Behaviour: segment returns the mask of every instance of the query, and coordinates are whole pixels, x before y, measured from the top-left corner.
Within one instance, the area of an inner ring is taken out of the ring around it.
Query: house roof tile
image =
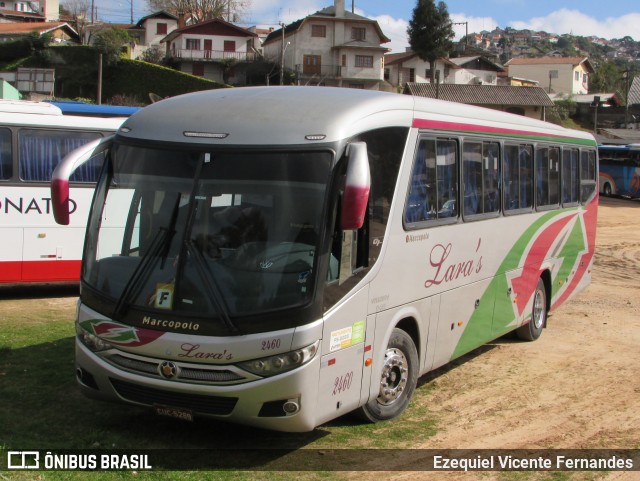
[[[553,103],[546,92],[541,87],[528,87],[481,85],[436,84],[424,83],[407,83],[403,93],[418,96],[432,98],[438,98],[444,100],[467,104],[493,106],[499,105],[506,106],[540,106],[551,107]]]

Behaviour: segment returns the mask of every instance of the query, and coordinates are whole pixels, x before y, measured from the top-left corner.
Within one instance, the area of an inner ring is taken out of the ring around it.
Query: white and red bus
[[[60,109],[48,103],[1,100],[0,105],[0,237],[3,241],[3,247],[0,251],[0,284],[78,281],[87,216],[99,167],[87,165],[74,174],[71,198],[73,212],[71,225],[64,227],[57,224],[53,218],[50,195],[51,175],[55,167],[67,153],[92,140],[114,134],[125,118],[104,119],[100,118],[63,116]]]
[[[539,338],[550,312],[589,284],[594,253],[597,210],[597,149],[592,135],[515,115],[463,105],[389,93],[322,87],[228,88],[185,95],[155,103],[129,118],[111,141],[96,142],[68,156],[56,171],[52,184],[54,209],[60,222],[68,222],[68,179],[75,168],[94,155],[106,158],[91,209],[84,252],[76,343],[77,379],[85,395],[155,408],[158,414],[188,419],[204,416],[278,430],[305,431],[356,409],[371,422],[397,417],[406,407],[416,387],[418,377],[512,330],[527,341]]]

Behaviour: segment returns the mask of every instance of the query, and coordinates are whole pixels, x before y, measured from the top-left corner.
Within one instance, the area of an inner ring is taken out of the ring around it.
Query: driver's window
[[[385,233],[395,191],[398,174],[409,129],[396,127],[375,130],[363,133],[349,140],[366,143],[371,175],[371,187],[366,217],[361,229],[343,232],[340,228],[340,204],[336,205],[335,225],[332,236],[331,249],[328,261],[327,282],[324,294],[324,310],[328,309],[346,294],[366,273],[379,257],[384,241]]]

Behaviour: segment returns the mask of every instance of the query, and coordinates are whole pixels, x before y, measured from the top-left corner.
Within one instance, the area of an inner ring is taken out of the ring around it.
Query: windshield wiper
[[[178,195],[168,227],[160,227],[158,233],[154,238],[147,251],[138,264],[128,281],[119,298],[112,315],[113,319],[118,320],[126,313],[130,300],[138,295],[146,280],[151,274],[155,265],[155,261],[160,258],[160,253],[162,258],[161,268],[164,268],[172,240],[175,234],[175,227],[177,220],[180,201],[180,195]]]
[[[239,330],[232,321],[230,317],[222,294],[214,278],[206,267],[206,260],[200,251],[194,245],[192,240],[185,239],[184,243],[189,253],[194,256],[194,263],[197,271],[204,284],[206,291],[210,294],[213,304],[227,328],[234,334],[241,334]]]

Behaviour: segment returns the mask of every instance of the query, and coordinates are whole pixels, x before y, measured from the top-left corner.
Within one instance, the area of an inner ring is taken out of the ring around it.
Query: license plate
[[[160,416],[169,417],[191,422],[194,420],[192,411],[188,409],[183,408],[160,405],[154,405],[155,413]]]

